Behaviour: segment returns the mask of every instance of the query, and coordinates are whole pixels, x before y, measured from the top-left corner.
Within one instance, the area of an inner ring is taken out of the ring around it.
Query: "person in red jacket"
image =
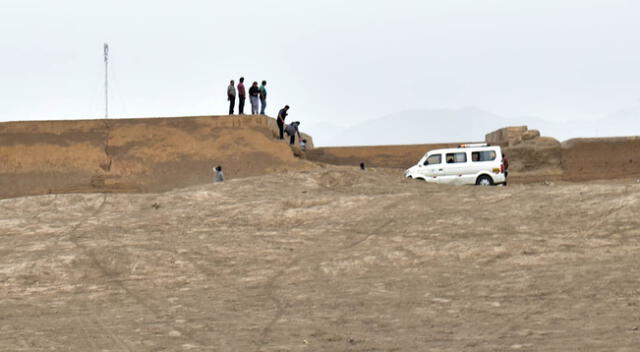
[[[246,96],[246,92],[244,84],[244,77],[241,77],[237,86],[239,102],[239,114],[244,114],[244,107]]]

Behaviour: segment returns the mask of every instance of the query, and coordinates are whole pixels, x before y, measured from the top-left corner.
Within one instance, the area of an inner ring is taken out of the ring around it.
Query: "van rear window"
[[[492,161],[496,159],[496,152],[492,150],[488,150],[490,151],[482,151],[472,152],[472,161],[475,162]]]

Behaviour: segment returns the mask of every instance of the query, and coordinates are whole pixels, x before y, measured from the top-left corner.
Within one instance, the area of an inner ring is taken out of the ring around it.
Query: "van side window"
[[[467,157],[466,152],[460,152],[458,153],[450,153],[446,154],[446,159],[447,163],[464,163],[467,161]]]
[[[496,158],[496,152],[491,150],[487,151],[482,151],[472,152],[472,161],[476,162],[491,161],[495,160]]]
[[[425,165],[434,165],[439,164],[442,162],[441,158],[441,154],[435,154],[430,156],[425,160],[424,166]]]

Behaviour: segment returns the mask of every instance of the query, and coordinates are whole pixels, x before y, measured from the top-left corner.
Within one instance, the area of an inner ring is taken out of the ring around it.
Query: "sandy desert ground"
[[[441,186],[403,179],[397,170],[359,170],[336,166],[319,169],[240,179],[156,194],[74,194],[37,196],[0,200],[0,351],[534,351],[637,351],[640,344],[640,185],[636,180],[577,184],[532,184],[503,187]]]

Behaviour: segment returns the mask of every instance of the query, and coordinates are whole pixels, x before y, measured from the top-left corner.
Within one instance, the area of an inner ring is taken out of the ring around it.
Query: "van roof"
[[[486,145],[484,146],[475,146],[463,147],[455,148],[437,149],[431,150],[426,153],[426,154],[435,153],[441,153],[460,152],[484,150],[492,150],[496,151],[496,150],[501,152],[501,150],[500,146],[494,146]]]
[[[457,148],[465,148],[482,147],[486,147],[490,145],[486,143],[469,143],[467,144],[462,144]]]

